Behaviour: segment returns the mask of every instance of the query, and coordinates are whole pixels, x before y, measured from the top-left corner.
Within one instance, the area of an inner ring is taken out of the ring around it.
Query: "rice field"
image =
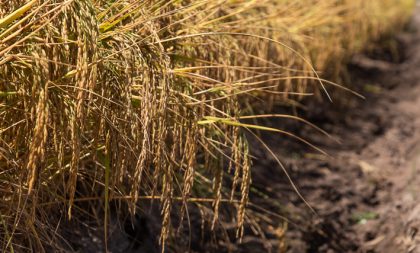
[[[238,239],[244,235],[252,173],[252,155],[246,137],[266,130],[270,134],[288,136],[322,154],[322,150],[307,140],[285,130],[248,122],[261,118],[284,118],[307,125],[328,136],[325,131],[296,115],[272,114],[271,107],[298,107],[302,101],[312,100],[322,103],[341,99],[334,94],[340,90],[359,96],[342,77],[351,56],[368,49],[383,36],[401,30],[414,9],[414,0],[198,0],[194,1],[64,0],[9,0],[0,3],[0,243],[2,252],[73,252],[67,242],[63,224],[81,221],[84,217],[94,220],[103,233],[104,243],[108,245],[110,214],[135,215],[145,202],[159,202],[160,220],[160,246],[163,251],[178,236],[176,227],[189,217],[188,203],[193,203],[211,213],[209,220],[212,229],[218,224],[220,204],[227,204],[236,210],[231,218],[235,225]]]

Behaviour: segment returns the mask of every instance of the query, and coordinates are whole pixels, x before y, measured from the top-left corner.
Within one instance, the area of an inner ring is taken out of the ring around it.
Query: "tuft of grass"
[[[0,223],[0,251],[26,252],[67,251],[71,250],[61,232],[62,221],[87,217],[104,225],[104,241],[107,242],[110,201],[120,201],[121,214],[126,208],[133,216],[146,198],[160,201],[162,221],[160,242],[163,250],[169,237],[175,234],[171,218],[174,202],[181,202],[180,221],[187,215],[187,203],[192,201],[213,208],[213,228],[217,222],[221,203],[227,202],[236,206],[237,237],[242,237],[251,180],[251,160],[244,130],[263,130],[289,135],[310,145],[306,140],[280,129],[243,123],[242,119],[260,117],[247,115],[249,106],[270,106],[281,103],[291,103],[307,96],[324,94],[329,97],[327,88],[340,86],[321,78],[338,76],[346,58],[368,45],[369,41],[401,27],[409,15],[414,3],[410,0],[346,0],[342,1],[330,0],[215,0],[181,1],[176,0],[116,1],[100,0],[96,1],[56,0],[36,1],[11,0],[0,4]],[[230,177],[232,182],[228,186],[225,177]],[[305,124],[311,123],[295,118]]]

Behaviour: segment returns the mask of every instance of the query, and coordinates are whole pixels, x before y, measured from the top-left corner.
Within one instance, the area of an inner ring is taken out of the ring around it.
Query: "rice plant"
[[[329,97],[329,90],[335,87],[347,89],[322,78],[337,77],[347,57],[367,46],[370,41],[401,26],[409,15],[413,5],[412,0],[342,0],[222,0],[170,1],[154,0],[140,1],[11,0],[0,3],[0,236],[2,252],[28,252],[65,251],[69,248],[59,229],[62,223],[85,215],[104,225],[104,237],[106,242],[111,200],[119,203],[119,209],[134,215],[146,199],[160,202],[162,221],[160,242],[163,250],[168,239],[175,231],[171,216],[174,203],[181,203],[180,221],[187,215],[187,202],[209,204],[213,210],[213,224],[217,222],[220,204],[227,201],[236,207],[237,236],[242,237],[251,180],[250,150],[245,137],[245,131],[264,130],[291,136],[312,146],[309,142],[282,130],[244,123],[243,119],[271,116],[252,114],[251,107],[290,105],[307,96]],[[304,120],[287,115],[276,116],[292,118],[307,124]],[[224,177],[231,177],[231,185],[225,185]]]

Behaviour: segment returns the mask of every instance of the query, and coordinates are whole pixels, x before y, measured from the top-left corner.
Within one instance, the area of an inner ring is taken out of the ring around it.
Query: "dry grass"
[[[240,123],[241,116],[250,112],[248,105],[258,105],[258,97],[266,99],[265,106],[276,103],[293,105],[300,98],[313,94],[327,93],[333,83],[321,81],[320,76],[337,77],[345,60],[382,34],[399,28],[410,13],[413,0],[387,0],[304,0],[273,0],[125,1],[91,1],[57,0],[34,1],[13,0],[0,3],[0,113],[0,241],[2,252],[40,252],[66,249],[65,241],[58,232],[61,223],[77,214],[104,221],[106,238],[110,201],[115,200],[134,213],[141,199],[155,199],[161,202],[162,220],[161,243],[165,243],[172,230],[171,211],[174,201],[211,201],[216,222],[221,201],[230,201],[237,204],[238,236],[241,236],[251,179],[249,150],[243,131],[257,129],[289,134],[280,130]],[[231,175],[232,186],[224,185],[224,178]],[[185,217],[185,203],[179,215]]]

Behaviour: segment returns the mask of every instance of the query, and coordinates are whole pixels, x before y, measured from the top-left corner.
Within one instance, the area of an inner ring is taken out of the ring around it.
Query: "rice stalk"
[[[181,202],[180,225],[187,214],[187,203],[198,202],[213,210],[212,226],[215,230],[223,202],[236,206],[237,237],[243,237],[251,180],[251,154],[245,136],[245,131],[260,130],[287,135],[305,143],[318,151],[323,152],[308,141],[284,130],[246,123],[241,121],[270,115],[250,115],[249,107],[260,107],[258,99],[264,98],[264,108],[284,103],[295,104],[305,96],[328,97],[332,88],[350,90],[324,78],[338,77],[347,58],[369,45],[369,41],[401,27],[410,13],[414,1],[287,0],[235,1],[231,0],[167,1],[95,1],[57,0],[35,1],[12,0],[0,4],[0,127],[0,241],[2,251],[71,251],[64,235],[63,220],[77,222],[85,216],[103,225],[105,249],[109,236],[110,202],[119,201],[120,215],[127,209],[132,216],[142,208],[145,200],[159,200],[162,220],[160,243],[164,251],[170,237],[174,235],[172,216],[176,203]],[[279,116],[308,124],[325,135],[323,130],[293,116]]]

